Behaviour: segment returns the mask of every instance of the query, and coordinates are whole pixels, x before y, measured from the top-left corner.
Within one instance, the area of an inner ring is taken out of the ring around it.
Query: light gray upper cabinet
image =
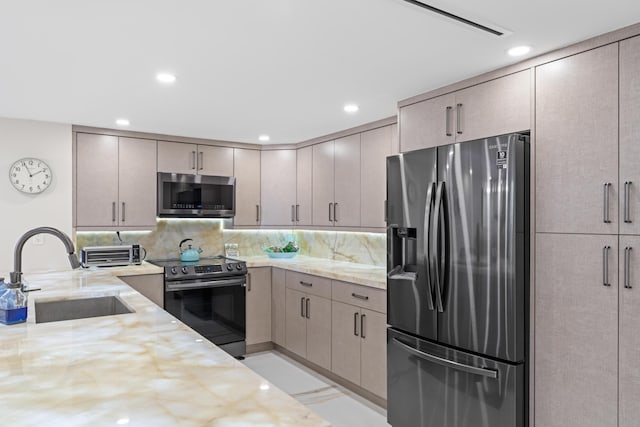
[[[536,67],[536,231],[543,232],[583,233],[598,234],[617,234],[618,227],[618,44],[612,44]]]
[[[640,166],[640,114],[640,36],[620,42],[620,99],[619,126],[620,132],[619,151],[620,171],[619,176],[620,210],[619,221],[621,234],[640,234]]]
[[[361,172],[361,141],[360,134],[354,134],[334,141],[334,193],[333,222],[335,226],[342,226],[355,227],[360,226],[361,190],[360,186]]]
[[[103,135],[78,133],[76,143],[76,198],[75,205],[76,213],[75,224],[78,229],[147,228],[156,227],[156,141]]]
[[[262,214],[261,225],[271,225],[294,226],[296,217],[296,150],[269,150],[261,152],[261,198]]]
[[[386,196],[385,192],[386,186],[386,157],[392,155],[393,133],[393,126],[384,127],[361,133],[361,189],[360,193],[361,199],[361,215],[360,226],[365,227],[375,227],[380,228],[386,226],[384,204]]]
[[[296,193],[296,225],[312,225],[312,190],[313,192],[312,184],[313,176],[312,172],[313,162],[313,146],[308,146],[297,150]]]
[[[535,419],[536,426],[553,427],[577,426],[612,427],[617,426],[618,385],[618,237],[605,235],[555,234],[538,233],[536,237],[535,336]],[[637,353],[634,353],[631,370],[637,374]],[[631,403],[632,411],[638,408],[637,403]],[[638,339],[634,337],[630,344],[637,343]],[[631,389],[637,389],[637,383]]]
[[[334,214],[334,141],[330,141],[313,145],[312,163],[312,221],[313,225],[330,226],[334,224],[333,218]]]
[[[525,131],[531,129],[531,70],[525,70],[454,92],[402,107],[399,112],[400,151],[404,152],[450,144],[518,131]]]
[[[158,171],[172,173],[195,174],[219,176],[234,176],[234,149],[229,147],[223,147],[184,143],[165,141],[158,141]]]
[[[243,226],[254,226],[260,224],[261,216],[260,198],[261,186],[261,152],[257,150],[245,149],[239,149],[234,149],[234,158],[233,162],[234,166],[236,181],[236,213],[234,219],[234,225]]]

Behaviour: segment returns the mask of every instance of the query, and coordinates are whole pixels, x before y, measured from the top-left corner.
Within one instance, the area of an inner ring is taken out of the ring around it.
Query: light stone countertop
[[[386,267],[379,267],[371,265],[346,262],[300,255],[290,259],[280,259],[270,258],[264,254],[259,256],[236,257],[239,259],[246,261],[248,267],[276,267],[303,273],[325,277],[333,279],[367,286],[380,289],[386,289]]]
[[[141,266],[106,269],[95,269],[25,275],[25,284],[43,289],[29,295],[29,316],[26,323],[8,326],[0,324],[0,385],[2,392],[0,403],[0,425],[43,426],[113,426],[118,424],[132,426],[283,426],[330,426],[327,422],[183,324],[121,281],[116,276],[160,273],[163,269],[145,263]],[[35,323],[34,301],[97,296],[118,295],[136,313],[39,324]]]

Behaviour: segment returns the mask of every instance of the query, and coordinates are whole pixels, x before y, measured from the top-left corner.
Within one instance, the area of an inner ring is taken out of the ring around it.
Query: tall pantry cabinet
[[[637,166],[640,162],[640,127],[638,123],[640,106],[640,38],[635,38],[601,47],[539,66],[536,70],[536,162],[535,417],[537,426],[635,426],[640,418],[640,369],[638,365],[640,342],[634,324],[640,316],[640,298],[633,279],[638,276],[640,244],[640,205],[635,185],[640,182]]]

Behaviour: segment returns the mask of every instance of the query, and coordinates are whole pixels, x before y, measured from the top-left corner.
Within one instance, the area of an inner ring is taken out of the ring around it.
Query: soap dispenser
[[[27,298],[25,294],[22,290],[21,284],[17,284],[7,283],[5,289],[0,296],[0,322],[8,325],[18,323],[25,322],[27,318]]]

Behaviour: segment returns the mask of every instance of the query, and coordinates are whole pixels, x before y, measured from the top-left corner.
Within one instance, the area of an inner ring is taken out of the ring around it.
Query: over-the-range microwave
[[[158,172],[157,212],[159,217],[179,217],[218,218],[232,218],[235,214],[235,177],[212,176],[170,173]]]

